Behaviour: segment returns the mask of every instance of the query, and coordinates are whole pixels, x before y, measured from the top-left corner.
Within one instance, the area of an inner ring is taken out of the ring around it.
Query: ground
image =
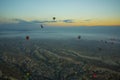
[[[71,40],[55,40],[49,39],[51,40],[41,39],[33,39],[27,40],[20,38],[1,38],[0,41],[0,79],[5,80],[120,80],[120,68],[119,70],[120,64],[120,59],[119,61],[120,53],[119,55],[120,49],[120,45],[118,44],[105,43],[104,41],[82,40]]]

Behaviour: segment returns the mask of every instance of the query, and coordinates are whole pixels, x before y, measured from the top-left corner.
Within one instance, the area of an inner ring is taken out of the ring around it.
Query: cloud
[[[70,19],[65,19],[67,20],[63,20],[63,22],[68,23],[73,23],[74,21]]]
[[[61,20],[56,21],[56,20],[49,21],[47,20],[36,20],[28,21],[20,19],[12,19],[15,21],[19,24],[31,24],[44,23],[53,23],[60,22],[71,23],[75,22],[71,19]]]
[[[87,19],[83,20],[80,20],[80,23],[84,23],[92,21],[94,19]]]
[[[28,23],[30,22],[20,19],[13,19],[13,21],[15,21],[19,23]]]
[[[33,20],[35,21],[30,21],[30,23],[43,23],[37,20]]]
[[[58,21],[48,21],[46,20],[42,21],[36,20],[28,21],[20,19],[14,19],[12,20],[16,21],[20,24],[30,24],[43,23],[53,23]]]
[[[35,23],[39,23],[39,21],[28,21],[20,19],[13,19],[14,22],[13,23],[9,23],[1,24],[0,27],[1,30],[25,30],[23,31],[27,30],[31,30],[38,29],[40,28],[40,25]]]
[[[32,20],[34,21],[30,21],[30,23],[53,23],[58,21],[46,21],[48,20],[44,21]]]
[[[93,20],[91,19],[87,19],[85,20],[82,21],[88,22]]]

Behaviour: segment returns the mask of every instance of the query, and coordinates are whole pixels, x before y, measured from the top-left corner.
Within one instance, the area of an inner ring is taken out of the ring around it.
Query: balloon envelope
[[[79,35],[78,38],[79,39],[82,37]]]
[[[53,17],[53,21],[54,20],[57,18]]]
[[[29,36],[26,36],[26,40],[29,40]]]
[[[43,28],[43,25],[41,25],[41,28]]]

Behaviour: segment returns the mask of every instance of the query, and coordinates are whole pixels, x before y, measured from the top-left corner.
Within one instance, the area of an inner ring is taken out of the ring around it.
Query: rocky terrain
[[[0,80],[120,80],[120,61],[119,57],[120,57],[119,51],[120,49],[120,45],[118,44],[111,45],[110,43],[106,44],[99,41],[94,41],[74,40],[62,40],[64,41],[58,40],[51,40],[37,39],[25,40],[20,38],[16,38],[12,39],[4,38],[5,39],[0,39]],[[101,49],[97,48],[100,47]]]

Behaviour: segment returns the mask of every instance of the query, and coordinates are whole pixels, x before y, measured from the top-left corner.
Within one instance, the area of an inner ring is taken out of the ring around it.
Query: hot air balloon
[[[79,39],[82,37],[79,35],[78,38]]]
[[[29,40],[29,36],[26,36],[26,40]]]
[[[57,18],[53,17],[53,21],[54,20]]]
[[[43,28],[43,25],[41,25],[41,28]]]
[[[104,42],[107,43],[107,41]]]
[[[102,48],[100,47],[97,48],[99,49],[97,50],[102,51]]]
[[[97,76],[95,72],[93,75],[93,78],[96,78]]]

